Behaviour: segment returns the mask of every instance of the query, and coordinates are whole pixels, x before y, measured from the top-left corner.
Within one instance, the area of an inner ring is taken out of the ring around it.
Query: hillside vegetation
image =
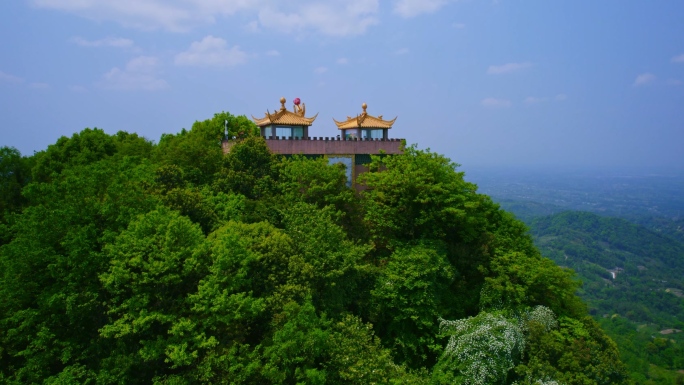
[[[110,136],[97,129],[86,129],[27,158],[5,146],[0,159],[0,363],[0,382],[10,384],[44,383],[139,384],[197,384],[201,383],[272,384],[618,384],[628,378],[615,344],[589,315],[575,292],[577,285],[572,272],[541,256],[524,226],[464,179],[456,164],[437,154],[408,147],[404,155],[373,158],[370,172],[358,178],[368,188],[360,194],[346,187],[343,165],[329,165],[326,159],[273,156],[248,119],[223,113],[174,135],[164,135],[157,145],[125,131]],[[224,119],[229,121],[231,137],[241,132],[246,136],[224,157],[220,145]]]
[[[588,303],[590,311],[619,346],[622,356],[633,378],[640,383],[653,383],[672,384],[675,380],[684,381],[684,376],[675,372],[684,368],[684,304],[684,244],[670,233],[662,231],[656,232],[623,219],[604,217],[584,212],[565,212],[533,219],[530,224],[536,243],[544,255],[549,257],[560,265],[574,269],[584,284],[579,291],[580,296]]]

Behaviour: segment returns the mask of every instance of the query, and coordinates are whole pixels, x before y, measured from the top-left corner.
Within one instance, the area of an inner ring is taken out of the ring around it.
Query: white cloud
[[[394,52],[397,55],[403,55],[409,53],[409,49],[405,47],[399,49]]]
[[[462,23],[453,23],[452,26],[453,28],[458,29],[464,29],[466,28],[466,24]]]
[[[255,33],[262,31],[260,30],[258,22],[255,20],[250,22],[245,26],[245,28],[248,32]]]
[[[221,19],[240,13],[254,19],[244,27],[249,31],[258,32],[263,27],[291,33],[297,33],[310,30],[332,36],[347,36],[363,34],[369,27],[378,23],[379,0],[301,0],[294,2],[285,2],[272,0],[87,0],[29,0],[35,7],[62,11],[98,21],[112,21],[127,27],[142,29],[162,29],[172,31],[186,31],[197,27],[215,24]]]
[[[550,101],[554,101],[561,102],[567,100],[567,96],[568,95],[560,93],[562,94],[558,94],[554,97],[553,98],[544,96],[540,97],[538,97],[530,96],[524,99],[523,102],[524,103],[528,105],[536,105]]]
[[[19,83],[23,82],[23,79],[19,77],[0,71],[0,82],[13,83]]]
[[[667,80],[667,84],[671,86],[678,86],[684,84],[681,80],[677,79],[674,79],[672,78]]]
[[[247,0],[194,0],[176,1],[154,0],[30,0],[35,7],[59,10],[96,20],[110,20],[128,27],[144,29],[153,29],[160,28],[175,31],[186,30],[196,25],[213,24],[218,16],[231,15],[239,11],[260,6],[259,2]]]
[[[510,107],[512,104],[510,100],[504,99],[490,98],[486,98],[481,101],[481,105],[485,107],[495,108],[499,108]]]
[[[72,85],[68,87],[69,90],[73,92],[82,93],[87,92],[87,88],[83,86],[79,85]]]
[[[348,64],[349,62],[349,60],[348,59],[343,57],[344,58],[341,58],[337,59],[337,64],[344,65]]]
[[[260,25],[266,28],[270,28],[287,33],[300,33],[307,30],[314,30],[326,35],[343,37],[364,34],[369,27],[378,24],[377,14],[379,7],[379,0],[331,0],[326,2],[303,2],[287,3],[275,2],[269,6],[265,6],[260,9],[258,15]],[[283,11],[277,7],[283,4],[287,4]]]
[[[248,55],[243,51],[237,45],[230,48],[227,47],[227,42],[223,39],[208,35],[198,42],[193,42],[188,50],[180,53],[175,56],[175,64],[183,66],[216,67],[228,67],[246,63]]]
[[[314,72],[317,74],[322,74],[328,71],[328,68],[326,67],[321,66],[314,69]]]
[[[633,86],[642,86],[647,85],[655,81],[656,77],[656,76],[650,73],[644,73],[637,76],[633,83]]]
[[[158,60],[154,57],[146,56],[140,56],[129,61],[123,70],[116,67],[112,69],[104,75],[104,80],[98,84],[102,87],[108,89],[127,90],[143,90],[150,91],[168,88],[168,83],[164,80],[157,77]]]
[[[29,84],[29,87],[35,89],[47,89],[49,88],[49,84],[40,82],[34,82]]]
[[[133,47],[134,43],[132,40],[123,38],[109,37],[103,39],[97,40],[87,40],[81,37],[76,36],[69,40],[78,45],[88,47],[109,47],[126,48]]]
[[[265,53],[268,56],[279,56],[280,54],[280,52],[276,50],[270,50]]]
[[[486,73],[491,74],[505,74],[514,72],[522,70],[530,67],[533,65],[529,62],[524,62],[520,63],[508,63],[501,65],[490,65]]]
[[[393,11],[404,18],[411,18],[422,14],[435,12],[436,11],[447,3],[447,0],[395,0]]]
[[[684,63],[684,54],[680,54],[672,58],[671,61],[674,63]]]
[[[530,105],[539,104],[548,101],[548,98],[544,97],[533,97],[531,96],[524,99],[524,103]]]

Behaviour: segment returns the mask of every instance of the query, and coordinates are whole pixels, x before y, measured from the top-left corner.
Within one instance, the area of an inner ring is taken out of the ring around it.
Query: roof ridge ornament
[[[398,117],[391,120],[384,120],[382,114],[377,117],[373,116],[367,113],[368,104],[364,102],[362,105],[362,113],[358,114],[354,117],[347,116],[347,120],[342,122],[337,121],[333,117],[333,120],[338,128],[343,130],[348,129],[364,128],[365,129],[390,129]]]
[[[300,97],[299,99],[298,97],[293,100],[294,106],[293,108],[294,112],[300,116],[304,117],[305,115],[306,107],[305,109],[305,104],[301,102]],[[300,104],[300,102],[301,103],[301,107]]]
[[[306,110],[304,103],[298,98],[293,99],[295,105],[294,112],[288,110],[285,106],[286,101],[285,97],[281,97],[280,100],[281,105],[280,109],[271,114],[269,110],[267,110],[263,118],[255,118],[252,114],[252,118],[258,127],[263,127],[274,124],[289,126],[311,126],[313,122],[317,117],[318,113],[314,116],[309,118],[305,116]]]

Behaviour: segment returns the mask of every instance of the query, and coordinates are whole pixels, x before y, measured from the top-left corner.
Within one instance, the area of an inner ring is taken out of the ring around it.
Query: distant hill
[[[672,170],[660,173],[630,170],[619,170],[605,171],[595,170],[573,171],[561,171],[557,170],[537,171],[517,169],[519,170],[487,170],[471,171],[469,176],[473,182],[478,184],[480,192],[489,195],[506,209],[512,210],[522,219],[528,215],[546,215],[561,212],[555,209],[591,212],[607,216],[624,218],[639,223],[642,218],[659,217],[674,220],[681,220],[684,208],[684,175]],[[525,207],[506,207],[510,205]]]
[[[684,290],[684,244],[664,235],[652,231],[644,227],[619,218],[603,217],[592,213],[580,212],[564,212],[558,214],[534,219],[530,224],[538,246],[558,263],[572,268],[586,276],[595,277],[589,272],[597,270],[592,265],[601,269],[596,278],[611,278],[607,270],[618,268],[622,269],[614,283],[620,284],[632,277],[652,279],[659,283],[652,288],[676,287]]]
[[[684,218],[678,218],[672,219],[659,216],[650,216],[652,217],[647,217],[635,219],[634,222],[642,225],[657,233],[665,235],[684,243]]]
[[[573,268],[584,284],[579,294],[588,304],[590,312],[618,344],[625,361],[637,380],[646,380],[647,374],[658,377],[657,372],[661,369],[668,369],[673,376],[675,370],[684,369],[684,333],[676,331],[684,329],[684,243],[676,239],[676,231],[653,231],[646,227],[618,218],[603,217],[593,213],[570,211],[527,220],[537,246],[543,254],[562,266]],[[672,378],[661,370],[661,384]],[[524,204],[520,207],[530,207]]]
[[[684,252],[684,176],[675,172],[649,173],[632,170],[614,171],[589,170],[581,171],[554,171],[512,170],[472,170],[471,176],[482,192],[491,196],[504,209],[513,213],[531,227],[536,246],[559,265],[573,268],[584,285],[578,292],[588,304],[590,312],[616,343],[635,383],[684,384],[684,365],[684,335],[681,326],[684,319],[682,291]]]

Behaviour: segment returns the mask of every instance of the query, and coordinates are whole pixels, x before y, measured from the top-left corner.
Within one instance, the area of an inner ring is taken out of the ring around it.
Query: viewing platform
[[[329,164],[340,163],[345,165],[348,186],[354,186],[358,191],[364,187],[356,185],[356,176],[368,171],[368,166],[371,162],[371,155],[402,155],[405,144],[405,139],[389,138],[389,132],[397,118],[389,120],[383,119],[382,115],[374,116],[367,113],[367,103],[362,104],[362,113],[355,116],[347,116],[347,120],[341,121],[333,120],[340,134],[330,137],[318,137],[309,135],[310,128],[318,115],[306,117],[306,107],[299,98],[295,98],[292,112],[285,107],[286,99],[280,98],[280,108],[272,113],[267,110],[263,118],[252,117],[267,145],[272,153],[288,156],[300,155],[327,157]],[[226,137],[222,143],[223,152],[228,154],[235,143]]]
[[[311,137],[307,139],[288,137],[290,138],[274,139],[266,138],[266,142],[269,148],[273,153],[282,154],[315,154],[338,155],[365,154],[401,154],[403,139],[361,138],[346,139],[331,137]]]

